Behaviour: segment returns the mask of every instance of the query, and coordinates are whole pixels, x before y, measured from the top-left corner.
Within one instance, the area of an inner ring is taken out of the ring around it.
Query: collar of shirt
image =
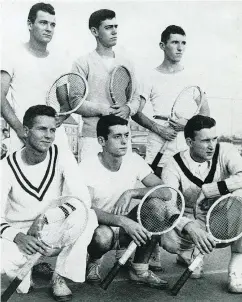
[[[206,161],[201,163],[199,162],[194,161],[191,157],[189,148],[188,150],[184,151],[184,158],[190,170],[194,175],[198,177],[202,180],[204,180],[208,173],[212,163],[212,160]]]

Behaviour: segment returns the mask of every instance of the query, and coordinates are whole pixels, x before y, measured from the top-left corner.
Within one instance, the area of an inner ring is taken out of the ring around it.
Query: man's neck
[[[98,154],[99,159],[102,165],[107,169],[113,172],[115,172],[119,170],[122,163],[122,156],[118,157],[115,157],[109,153],[108,153],[104,151]]]
[[[106,47],[99,43],[98,43],[96,48],[96,52],[101,56],[109,57],[110,58],[114,58],[115,56],[115,54],[113,50],[112,51],[112,47]]]
[[[28,42],[25,44],[26,48],[29,52],[35,56],[40,58],[43,57],[47,57],[49,55],[49,51],[47,49],[47,44],[45,43],[38,43],[34,40],[30,38],[29,42]]]
[[[44,161],[47,155],[47,153],[48,151],[44,153],[40,153],[39,151],[35,150],[28,146],[24,148],[21,153],[21,157],[24,163],[28,164],[29,165],[34,165],[40,163]]]
[[[190,156],[192,160],[198,163],[202,163],[207,162],[207,161],[201,158],[196,156],[192,151],[190,148]]]
[[[184,69],[183,65],[180,64],[180,62],[175,62],[165,59],[164,60],[161,65],[160,65],[156,68],[159,72],[167,74],[172,74],[177,73],[183,70]]]

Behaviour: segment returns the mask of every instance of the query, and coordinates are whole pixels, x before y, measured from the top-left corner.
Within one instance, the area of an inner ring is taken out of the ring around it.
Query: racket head
[[[41,215],[38,224],[38,239],[49,247],[49,254],[51,254],[63,247],[73,244],[78,238],[85,230],[87,225],[89,215],[89,211],[85,203],[75,196],[66,196],[62,196],[52,201],[54,207],[47,210]],[[72,214],[72,218],[70,218],[70,214]]]
[[[46,98],[46,105],[53,107],[56,111],[58,115],[65,115],[70,114],[76,111],[83,103],[85,101],[88,94],[88,84],[85,78],[81,75],[77,73],[66,73],[57,78],[47,93]]]
[[[208,212],[206,218],[206,223],[207,231],[209,232],[216,242],[221,243],[229,243],[237,240],[242,237],[242,196],[237,196],[233,194],[228,194],[223,196],[213,203]]]
[[[184,213],[185,207],[185,202],[182,193],[178,190],[169,186],[165,185],[159,185],[149,190],[146,194],[141,201],[138,207],[137,214],[137,219],[139,223],[153,235],[160,235],[168,232],[175,228],[179,222]],[[164,195],[167,197],[164,200]]]
[[[172,107],[171,114],[171,118],[176,120],[177,119],[183,119],[187,120],[191,118],[193,116],[199,113],[200,109],[202,105],[203,97],[203,93],[200,87],[198,86],[187,86],[181,91],[175,100],[175,101]]]
[[[133,92],[133,78],[130,71],[124,66],[122,65],[118,65],[120,66],[115,67],[111,74],[109,87],[110,91],[110,95],[113,102],[116,105],[122,106],[131,100]]]

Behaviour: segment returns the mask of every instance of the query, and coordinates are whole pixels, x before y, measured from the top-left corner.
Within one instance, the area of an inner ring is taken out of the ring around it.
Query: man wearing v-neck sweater
[[[188,264],[196,253],[196,248],[203,254],[210,253],[216,245],[213,239],[206,231],[205,220],[207,209],[206,204],[215,200],[224,195],[231,193],[242,196],[242,158],[237,150],[232,144],[224,143],[217,143],[216,126],[215,120],[209,117],[198,115],[190,119],[185,127],[184,132],[187,144],[189,149],[178,153],[166,164],[162,172],[162,178],[163,182],[173,187],[181,190],[185,198],[186,207],[185,212],[185,216],[179,225],[176,231],[172,231],[162,237],[161,241],[163,248],[173,253],[178,253],[178,263]],[[242,239],[239,239],[231,244],[231,257],[228,269],[228,288],[230,292],[242,293]],[[193,275],[194,278],[200,278],[203,271],[202,262]],[[196,208],[197,217],[195,218],[193,213]],[[194,250],[194,243],[196,247]]]
[[[46,256],[47,249],[46,245],[38,239],[36,228],[40,214],[45,213],[49,224],[51,220],[50,213],[54,217],[65,217],[65,224],[68,229],[68,237],[78,236],[74,243],[65,245],[66,236],[62,240],[64,244],[60,249],[52,279],[52,294],[57,301],[66,301],[71,299],[72,294],[63,277],[68,278],[76,282],[85,282],[85,274],[87,247],[91,240],[94,230],[97,226],[97,219],[94,211],[90,209],[91,202],[88,189],[83,180],[78,174],[77,162],[67,160],[66,153],[53,143],[55,136],[56,127],[55,110],[51,107],[44,105],[37,105],[29,108],[26,112],[23,120],[26,142],[26,146],[20,150],[11,154],[2,161],[2,171],[4,176],[1,182],[2,186],[1,203],[2,210],[1,225],[1,243],[2,259],[1,273],[5,273],[11,279],[15,278],[21,268],[37,251]],[[74,225],[79,225],[82,209],[77,199],[70,198],[62,203],[57,199],[64,194],[78,197],[88,206],[89,216],[87,226],[83,233],[74,235]],[[30,271],[18,288],[18,292],[27,293],[31,284]]]
[[[133,73],[133,67],[127,59],[114,52],[113,49],[117,42],[117,30],[118,26],[115,12],[107,9],[102,9],[94,12],[89,19],[89,28],[97,43],[96,49],[92,52],[79,58],[73,63],[72,72],[76,72],[79,73],[87,79],[89,87],[89,94],[84,104],[75,112],[82,115],[83,121],[82,135],[83,137],[83,145],[81,153],[81,159],[83,159],[87,156],[94,155],[101,151],[102,151],[96,139],[96,129],[97,123],[100,117],[112,113],[123,118],[127,119],[136,113],[139,107],[139,96],[135,87],[131,101],[125,105],[121,106],[120,108],[112,107],[113,105],[109,91],[110,74],[115,67],[119,65],[123,65]]]

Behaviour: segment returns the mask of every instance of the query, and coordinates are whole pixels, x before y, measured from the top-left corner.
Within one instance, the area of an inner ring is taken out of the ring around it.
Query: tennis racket
[[[185,206],[184,198],[180,191],[168,186],[160,185],[153,188],[145,195],[141,201],[138,206],[137,213],[137,219],[138,223],[142,225],[146,229],[153,235],[160,235],[168,232],[174,228],[178,223],[184,212]],[[127,261],[131,257],[137,246],[133,240],[129,245],[126,251],[120,259],[116,262],[114,266],[107,275],[101,283],[101,286],[105,291],[118,273],[120,269]],[[162,199],[162,191],[169,189],[171,196],[171,200],[166,200]]]
[[[185,124],[188,119],[197,114],[198,114],[201,108],[203,99],[203,94],[201,89],[197,86],[188,86],[181,91],[175,100],[171,110],[170,118],[169,116],[168,121],[168,126],[172,120],[174,120],[179,122],[183,124]],[[151,165],[151,168],[155,171],[166,149],[169,142],[170,141],[166,141],[162,146],[160,150],[155,157]]]
[[[133,83],[133,78],[130,71],[124,66],[120,65],[121,66],[118,66],[113,70],[111,74],[109,87],[110,93],[111,98],[114,105],[118,105],[121,106],[125,104],[131,100],[133,93],[133,88],[134,90]]]
[[[227,244],[233,242],[242,237],[242,197],[231,194],[226,194],[228,195],[223,196],[213,203],[207,213],[206,218],[206,227],[207,231],[214,239],[218,244],[223,243]],[[204,257],[200,252],[197,256],[175,284],[171,290],[172,295],[177,295],[180,290],[184,285],[192,273],[200,263]]]
[[[46,100],[46,105],[53,107],[56,111],[58,115],[67,115],[75,112],[83,103],[85,101],[88,94],[88,84],[85,78],[79,74],[75,73],[68,73],[62,75],[58,78],[56,80],[51,87],[47,93]]]
[[[52,202],[55,204],[59,204],[59,206],[48,210],[40,216],[37,227],[38,233],[37,239],[47,245],[47,256],[55,255],[58,250],[75,242],[80,235],[84,232],[88,221],[88,209],[84,203],[79,198],[71,196],[63,196]],[[1,301],[4,302],[8,301],[17,288],[33,267],[41,256],[40,252],[37,252],[29,257],[29,261],[19,270],[18,274],[1,296]],[[80,218],[75,221],[75,225],[69,218],[69,215],[74,212]]]

